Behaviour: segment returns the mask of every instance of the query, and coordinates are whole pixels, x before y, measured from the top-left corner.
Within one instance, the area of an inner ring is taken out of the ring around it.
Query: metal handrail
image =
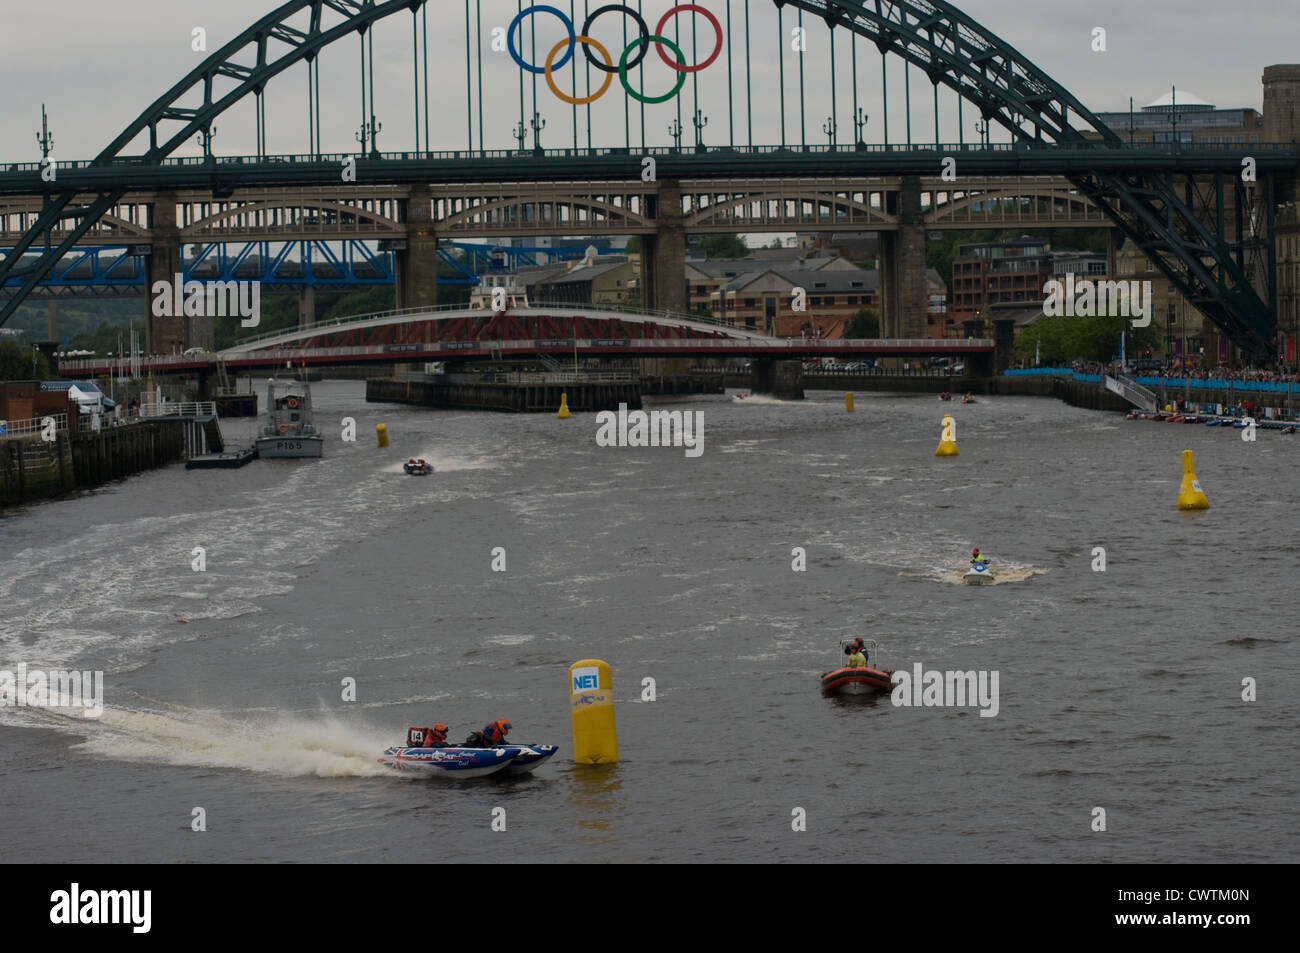
[[[179,402],[167,401],[161,403],[153,401],[145,401],[140,404],[139,411],[139,417],[196,416],[216,416],[216,404],[212,401]]]
[[[446,150],[363,153],[351,152],[203,157],[172,157],[151,163],[138,156],[120,156],[106,162],[91,160],[61,160],[58,167],[61,171],[119,166],[153,166],[168,167],[248,165],[267,163],[306,164],[336,164],[346,159],[390,161],[468,160],[498,158],[559,158],[621,156],[670,156],[695,154],[694,147],[657,146],[631,149],[614,146],[571,149],[545,149],[540,155],[531,149]],[[832,146],[828,144],[747,146],[743,145],[706,147],[705,154],[763,155],[782,152],[797,153],[863,152],[881,154],[939,151],[987,152],[991,153],[1032,152],[1054,149],[1062,151],[1115,152],[1164,155],[1183,155],[1191,152],[1202,153],[1243,154],[1247,152],[1292,152],[1297,147],[1291,142],[1237,144],[1241,147],[1233,149],[1232,144],[1200,142],[1188,143],[1114,142],[1100,140],[1059,143],[937,143],[889,144],[869,143]],[[42,172],[41,162],[0,163],[0,172]]]
[[[48,418],[53,417],[57,431],[66,431],[68,427],[68,415],[64,413],[47,415],[37,418],[29,418],[13,420],[0,420],[0,438],[24,436],[42,431]]]

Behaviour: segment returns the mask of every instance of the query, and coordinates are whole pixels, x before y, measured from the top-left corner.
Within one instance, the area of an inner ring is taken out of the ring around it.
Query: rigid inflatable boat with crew
[[[847,666],[825,673],[820,677],[822,692],[829,694],[858,695],[893,690],[892,671],[874,668],[869,666]],[[878,643],[874,640],[864,640],[862,645],[871,647],[866,654],[869,660],[873,654],[878,653]],[[842,649],[847,652],[850,647],[855,644],[855,641],[841,641]]]
[[[423,458],[416,459],[412,458],[403,464],[404,473],[410,475],[425,476],[433,473],[435,468]]]

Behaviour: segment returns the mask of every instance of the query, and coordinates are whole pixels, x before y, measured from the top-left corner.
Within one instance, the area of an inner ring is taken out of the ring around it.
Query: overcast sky
[[[193,28],[205,28],[210,52],[277,5],[255,0],[43,0],[39,3],[0,0],[0,78],[5,94],[0,111],[0,162],[39,159],[40,103],[48,105],[57,159],[92,158],[146,107],[202,60],[190,47]],[[1261,72],[1266,65],[1300,61],[1300,0],[963,0],[959,7],[1045,70],[1095,112],[1126,109],[1131,95],[1140,106],[1177,87],[1222,107],[1262,107]],[[744,10],[751,19],[755,143],[779,142],[778,48],[787,68],[787,140],[800,141],[796,78],[800,56],[789,48],[794,12],[785,9],[785,41],[778,47],[775,9],[769,0],[731,1],[732,77],[740,102],[733,117],[735,142],[749,141],[744,99]],[[431,148],[457,149],[467,144],[464,0],[430,0],[429,13]],[[415,144],[410,13],[401,12],[380,23],[376,31],[376,112],[382,124],[381,150],[411,149]],[[485,146],[507,148],[519,113],[518,69],[506,54],[488,50],[491,26],[506,26],[515,13],[516,0],[482,0]],[[353,152],[361,119],[358,40],[351,36],[322,53],[323,149]],[[268,152],[307,152],[305,67],[298,65],[276,79],[267,92]],[[830,110],[830,53],[825,23],[806,15],[807,142],[823,144]],[[709,118],[704,140],[714,145],[728,141],[726,49],[720,59],[698,75],[699,106]],[[869,116],[866,139],[881,141],[881,65],[873,45],[858,42],[858,100]],[[253,109],[240,105],[218,120],[214,149],[223,155],[255,152]],[[593,144],[620,145],[624,142],[624,95],[616,77],[608,94],[592,108]],[[555,99],[539,79],[536,106],[547,123],[541,144],[560,148],[573,143],[572,109]],[[853,102],[848,33],[836,30],[839,139],[851,142]],[[917,141],[933,140],[932,91],[926,78],[912,71],[913,135]],[[902,61],[889,57],[890,139],[904,138]],[[667,145],[676,102],[647,108],[647,141]],[[674,77],[652,54],[646,61],[645,83],[651,95],[667,91]],[[592,28],[617,57],[623,29],[619,14],[607,14]],[[557,20],[537,15],[538,58],[564,35]],[[942,139],[953,142],[957,135],[955,96],[944,91],[940,107]],[[678,100],[690,143],[695,80],[689,80]],[[670,0],[643,0],[651,28]],[[1107,29],[1107,53],[1091,51],[1093,28]],[[713,40],[712,28],[699,21],[700,58]],[[578,110],[578,143],[587,143],[586,110]],[[640,142],[640,107],[632,110],[633,145]],[[725,26],[726,0],[706,0]],[[682,15],[683,46],[691,59],[689,18]],[[965,109],[966,138],[973,139],[974,111]],[[569,90],[571,66],[558,73],[562,90]],[[577,15],[601,3],[576,0]],[[524,84],[530,117],[533,83]],[[531,34],[525,28],[523,45],[531,57]],[[475,105],[473,142],[480,138]],[[549,0],[567,11],[571,0]]]

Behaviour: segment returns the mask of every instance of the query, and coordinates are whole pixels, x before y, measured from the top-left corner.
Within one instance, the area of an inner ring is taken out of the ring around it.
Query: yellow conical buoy
[[[1194,471],[1193,454],[1192,450],[1183,450],[1182,455],[1183,475],[1177,502],[1177,507],[1181,510],[1195,510],[1208,509],[1210,505],[1206,496],[1203,491]]]
[[[845,411],[850,413],[854,412],[854,397],[852,392],[846,392],[845,397]]]
[[[935,452],[935,456],[946,457],[959,455],[958,449],[955,438],[955,422],[949,413],[943,416],[941,441]]]
[[[382,423],[376,425],[378,447],[383,448],[389,446],[389,438],[386,425]]]
[[[571,415],[567,405],[567,394],[562,392],[561,399],[561,405],[556,416],[560,419],[568,419]]]

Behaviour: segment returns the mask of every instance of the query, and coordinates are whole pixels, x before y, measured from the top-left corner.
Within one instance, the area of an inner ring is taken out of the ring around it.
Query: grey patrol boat
[[[323,438],[314,426],[312,415],[310,387],[306,382],[280,382],[270,378],[268,382],[267,407],[267,422],[254,443],[260,458],[320,458],[323,452]]]

